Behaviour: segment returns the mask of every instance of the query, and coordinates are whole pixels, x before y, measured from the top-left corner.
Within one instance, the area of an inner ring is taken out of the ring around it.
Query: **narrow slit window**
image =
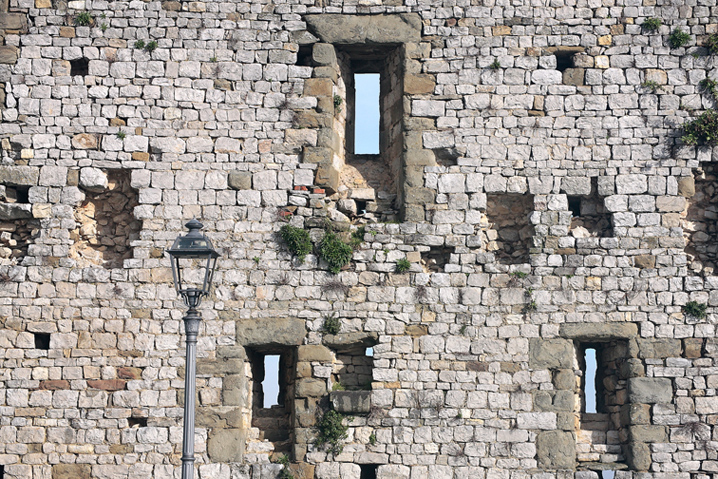
[[[599,396],[599,390],[597,380],[598,375],[597,350],[595,347],[587,347],[584,352],[584,379],[585,413],[596,413],[600,411],[600,405],[603,401]]]
[[[574,217],[581,217],[581,197],[577,196],[567,196],[568,204],[568,208],[571,212]]]
[[[367,347],[365,351],[365,355],[368,357],[372,357],[374,356],[374,352],[373,347]]]
[[[380,150],[379,144],[380,106],[380,74],[376,73],[371,73],[367,74],[355,74],[355,133],[354,137],[355,145],[355,154],[379,154]]]
[[[600,476],[601,479],[614,479],[615,475],[614,471],[606,470],[599,472]]]
[[[271,408],[272,406],[279,405],[279,393],[280,389],[279,382],[279,371],[280,355],[266,355],[264,358],[264,366],[265,376],[262,385],[264,401],[263,408]]]
[[[50,339],[51,335],[48,333],[34,333],[34,344],[36,349],[45,350],[50,350]]]

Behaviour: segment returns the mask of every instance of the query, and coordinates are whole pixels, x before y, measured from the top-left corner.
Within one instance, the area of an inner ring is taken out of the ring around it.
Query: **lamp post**
[[[209,294],[217,260],[219,255],[212,247],[211,241],[199,232],[204,227],[199,221],[193,219],[185,225],[190,231],[186,236],[178,236],[171,248],[166,251],[171,260],[174,284],[177,292],[182,298],[185,304],[189,308],[183,319],[185,328],[186,340],[185,396],[184,407],[183,441],[182,458],[182,479],[192,479],[194,474],[195,395],[196,387],[196,347],[201,315],[197,309],[203,297]],[[206,261],[201,287],[188,287],[183,278],[183,270],[193,266],[194,260]]]

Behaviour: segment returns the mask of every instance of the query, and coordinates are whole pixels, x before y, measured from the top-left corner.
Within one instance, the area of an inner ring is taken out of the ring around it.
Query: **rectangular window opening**
[[[568,208],[571,212],[574,217],[581,217],[581,196],[567,196],[568,204]]]
[[[289,347],[266,346],[258,348],[247,348],[247,356],[251,365],[252,414],[251,425],[259,430],[259,441],[272,441],[275,452],[290,453],[293,444],[294,404],[297,353],[296,348]]]
[[[355,93],[354,124],[355,128],[354,137],[354,150],[355,154],[380,154],[379,134],[380,128],[380,73],[363,73],[354,75]]]
[[[374,464],[361,464],[360,467],[361,471],[360,475],[360,479],[377,479],[377,471],[378,465]]]
[[[45,350],[50,350],[50,340],[51,336],[50,333],[34,333],[34,344],[36,349]]]
[[[5,467],[4,465],[0,465],[0,479],[4,479],[5,477]]]
[[[280,355],[266,355],[264,358],[264,379],[261,384],[263,396],[263,408],[271,408],[272,406],[281,405],[279,401],[280,392],[279,375]]]
[[[595,413],[604,412],[604,396],[601,376],[599,373],[599,367],[598,362],[600,357],[599,348],[594,345],[586,345],[583,350],[582,385],[583,398],[582,403],[583,408],[582,412],[589,413]]]

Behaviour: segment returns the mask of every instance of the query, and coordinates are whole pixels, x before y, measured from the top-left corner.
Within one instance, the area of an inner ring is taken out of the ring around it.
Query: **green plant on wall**
[[[322,258],[329,263],[330,271],[336,274],[346,265],[351,261],[353,251],[351,246],[343,241],[341,239],[337,234],[327,231],[319,246],[319,251]]]
[[[306,230],[286,224],[280,229],[280,235],[290,251],[296,256],[300,263],[303,263],[306,255],[310,253],[312,249],[312,244],[309,234]]]
[[[404,258],[397,260],[396,267],[396,272],[401,274],[407,272],[411,268],[411,264],[409,260],[405,258]]]
[[[704,45],[708,50],[709,54],[716,55],[718,55],[718,33],[713,33],[715,34],[710,35],[706,41],[705,41]]]
[[[712,95],[715,100],[718,100],[718,81],[708,78],[704,78],[699,84],[703,90],[707,92]]]
[[[278,479],[295,479],[289,468],[290,462],[288,457],[285,453],[281,455],[273,461],[283,466],[282,470],[278,473]]]
[[[144,40],[140,39],[136,41],[135,40],[134,46],[135,48],[140,49],[144,49],[145,45],[145,44]]]
[[[716,146],[718,143],[718,113],[714,110],[708,110],[695,119],[684,124],[683,127],[683,134],[681,138],[684,143],[688,145],[703,146],[701,145]]]
[[[330,410],[325,413],[319,423],[319,434],[316,443],[319,447],[326,445],[328,451],[335,455],[339,454],[343,451],[343,447],[342,441],[348,437],[347,433],[348,427],[343,424],[344,416],[336,411]]]
[[[342,109],[343,100],[341,96],[339,95],[334,95],[333,98],[333,103],[335,111],[336,114],[341,113]]]
[[[490,69],[497,70],[501,68],[501,64],[498,59],[494,59],[494,60],[489,66]]]
[[[682,311],[686,314],[691,316],[697,319],[704,319],[706,316],[707,304],[703,303],[699,303],[695,301],[691,301],[682,306]]]
[[[144,46],[144,50],[149,53],[151,53],[158,48],[158,43],[155,41],[150,41]]]
[[[668,40],[671,47],[674,48],[679,48],[687,44],[691,40],[690,34],[684,32],[679,28],[677,26],[669,36]]]
[[[645,20],[641,25],[645,32],[655,32],[659,29],[662,24],[662,19],[653,17]]]
[[[75,16],[74,21],[75,25],[80,26],[88,26],[92,24],[93,20],[93,18],[89,12],[80,12]]]
[[[326,317],[323,324],[323,330],[325,333],[335,335],[339,333],[341,329],[341,320],[337,317],[336,313],[332,313],[332,314]]]

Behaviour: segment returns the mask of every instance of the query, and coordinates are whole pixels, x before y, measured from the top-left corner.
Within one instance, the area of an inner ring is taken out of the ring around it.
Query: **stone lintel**
[[[626,340],[635,337],[638,333],[638,328],[636,324],[632,323],[567,323],[560,326],[560,335],[565,338],[576,340],[589,341],[601,341],[618,340],[622,339]]]

